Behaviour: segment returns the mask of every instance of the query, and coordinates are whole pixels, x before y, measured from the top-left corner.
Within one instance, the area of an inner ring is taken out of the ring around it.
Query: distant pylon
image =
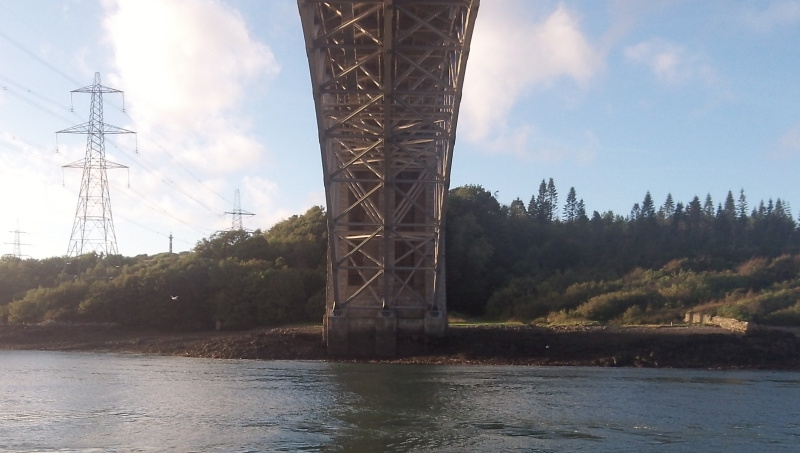
[[[252,216],[256,214],[241,209],[240,194],[239,188],[235,192],[234,206],[233,211],[226,212],[225,214],[232,214],[232,231],[243,230],[242,215]]]
[[[100,85],[100,73],[95,73],[93,85],[71,91],[71,93],[91,93],[90,120],[87,122],[55,133],[87,134],[85,158],[63,166],[62,168],[83,168],[83,174],[73,226],[68,249],[67,256],[72,257],[93,252],[108,255],[118,254],[116,238],[113,222],[106,169],[129,168],[123,165],[105,160],[104,134],[126,134],[135,132],[104,123],[103,116],[103,93],[122,93],[122,91]]]
[[[20,239],[20,235],[27,233],[19,230],[19,222],[17,222],[17,226],[16,230],[10,232],[14,233],[14,243],[5,243],[8,244],[13,244],[13,252],[9,255],[21,259],[28,256],[22,254],[21,245],[31,245],[29,244],[22,244]]]

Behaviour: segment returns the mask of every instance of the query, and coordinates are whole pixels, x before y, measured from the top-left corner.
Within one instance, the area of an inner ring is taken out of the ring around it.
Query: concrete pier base
[[[375,319],[375,355],[387,357],[396,355],[397,349],[397,320],[396,313],[391,310],[381,310],[379,317]]]
[[[438,340],[446,337],[447,319],[443,312],[422,310],[415,310],[411,312],[404,312],[388,309],[378,309],[374,310],[338,310],[329,312],[323,322],[323,337],[329,354],[343,356],[360,356],[391,357],[410,348],[414,350],[424,349],[430,340]]]
[[[424,324],[424,329],[426,337],[442,338],[446,337],[447,321],[445,313],[438,311],[427,311],[425,315]]]
[[[326,347],[329,353],[335,355],[345,355],[349,353],[347,348],[349,328],[348,327],[348,319],[342,311],[334,310],[326,315],[324,323],[325,328],[324,331]]]

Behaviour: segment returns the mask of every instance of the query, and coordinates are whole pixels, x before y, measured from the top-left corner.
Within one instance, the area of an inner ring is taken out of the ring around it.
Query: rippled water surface
[[[800,373],[766,372],[460,366],[421,366],[279,361],[273,362],[212,360],[136,355],[10,351],[0,351],[0,452],[121,452],[396,451],[689,452],[738,452],[797,451],[800,440]]]

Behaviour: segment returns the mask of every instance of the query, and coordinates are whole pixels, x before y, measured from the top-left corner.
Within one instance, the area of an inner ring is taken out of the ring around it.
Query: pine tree
[[[565,205],[563,209],[563,217],[566,222],[572,222],[576,220],[578,216],[578,205],[575,188],[571,187],[569,191],[567,196]]]
[[[549,205],[547,184],[543,178],[540,185],[536,201],[536,211],[531,213],[540,223],[548,223],[550,220],[550,213],[552,210]]]
[[[660,217],[663,219],[670,219],[674,215],[675,211],[675,204],[671,193],[668,193],[666,200],[662,206],[659,211]]]
[[[748,206],[743,188],[740,191],[737,207],[738,215],[740,219],[746,219],[747,215]]]
[[[582,223],[587,222],[589,221],[586,211],[585,205],[583,199],[580,199],[577,204],[577,215],[576,220]]]
[[[647,191],[641,207],[641,216],[647,219],[651,219],[655,218],[655,210],[653,200],[651,195],[649,191]]]
[[[552,222],[553,221],[557,220],[557,216],[558,196],[553,179],[551,177],[547,184],[547,198],[549,211],[548,212],[548,221]]]
[[[714,204],[712,198],[710,194],[707,194],[703,207],[703,213],[708,217],[714,217],[715,213]]]
[[[734,219],[737,213],[737,209],[735,204],[733,195],[731,191],[728,191],[725,202],[724,206],[722,209],[722,214],[726,217],[730,219]]]
[[[686,212],[690,222],[695,223],[699,221],[702,217],[703,213],[703,209],[698,196],[693,196],[695,197],[691,200],[686,209]]]
[[[528,215],[535,217],[539,209],[538,206],[537,197],[536,195],[532,195],[527,208]]]
[[[630,221],[636,220],[641,218],[642,214],[641,213],[641,209],[639,203],[635,203],[632,208],[629,218]]]

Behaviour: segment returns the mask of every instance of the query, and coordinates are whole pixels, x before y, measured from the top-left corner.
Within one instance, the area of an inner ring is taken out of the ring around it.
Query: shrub
[[[588,301],[577,308],[576,313],[590,320],[605,322],[610,320],[622,314],[628,309],[633,306],[645,307],[649,304],[660,305],[660,295],[640,290],[629,290],[627,291],[618,291],[593,297]]]
[[[765,316],[760,319],[760,322],[770,325],[791,326],[800,326],[800,302],[793,306],[776,311]]]

